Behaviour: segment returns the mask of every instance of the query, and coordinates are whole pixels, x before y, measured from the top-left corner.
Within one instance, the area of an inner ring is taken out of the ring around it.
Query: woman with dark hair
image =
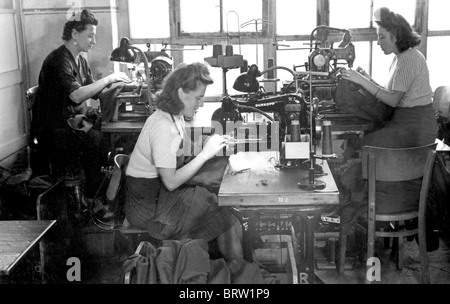
[[[125,201],[125,214],[131,224],[142,229],[147,229],[152,237],[160,240],[189,238],[211,240],[215,239],[223,256],[227,259],[242,258],[242,250],[239,231],[239,223],[227,208],[218,206],[217,194],[201,186],[195,186],[186,184],[206,162],[225,147],[225,138],[216,134],[206,139],[202,151],[186,164],[184,162],[186,154],[182,148],[189,145],[184,118],[192,118],[196,110],[202,106],[207,85],[213,83],[207,67],[201,63],[186,64],[182,63],[165,78],[162,90],[156,95],[157,109],[147,120],[141,132],[130,158],[126,172]]]
[[[437,124],[432,104],[432,91],[429,78],[429,72],[426,60],[422,53],[415,47],[421,43],[421,38],[411,27],[404,17],[391,11],[386,6],[374,11],[375,21],[377,25],[378,44],[386,55],[395,54],[389,72],[389,78],[384,86],[378,85],[367,73],[350,70],[341,70],[342,77],[362,86],[380,101],[394,108],[392,119],[386,123],[384,127],[366,135],[363,140],[362,146],[367,145],[388,148],[404,148],[427,145],[435,142],[437,131]],[[420,186],[420,180],[410,182],[394,183],[384,183],[383,186],[377,187],[377,195],[380,199],[380,203],[377,203],[377,211],[385,213],[392,213],[417,209]],[[343,192],[348,194],[344,200],[341,212],[341,224],[353,220],[355,216],[366,210],[366,183],[362,180],[361,161],[353,163],[341,177],[341,182],[344,187]]]
[[[384,7],[379,9],[374,14],[377,25],[378,44],[386,55],[394,53],[395,55],[389,71],[389,78],[385,86],[378,85],[368,74],[350,70],[342,70],[342,77],[362,86],[379,100],[395,109],[392,120],[383,128],[367,135],[362,144],[367,145],[390,148],[404,148],[429,144],[435,142],[437,131],[437,126],[434,111],[432,105],[432,91],[429,78],[429,72],[425,57],[416,47],[420,44],[421,40],[420,36],[412,30],[411,25],[401,16]]]
[[[51,161],[53,174],[57,177],[64,177],[67,187],[73,190],[80,208],[85,208],[87,204],[82,195],[84,190],[86,197],[93,198],[100,185],[102,179],[101,166],[106,166],[107,154],[107,145],[100,130],[89,127],[88,121],[84,122],[84,131],[75,131],[68,125],[68,119],[73,118],[78,114],[82,114],[92,119],[96,117],[94,109],[86,106],[86,101],[90,98],[96,99],[98,94],[107,86],[116,82],[130,82],[125,73],[114,73],[100,80],[94,81],[89,65],[82,53],[88,53],[96,43],[96,30],[98,22],[94,15],[87,10],[75,11],[64,26],[62,38],[64,43],[48,55],[44,61],[39,76],[39,89],[37,99],[37,116],[35,122],[39,144],[43,146]]]

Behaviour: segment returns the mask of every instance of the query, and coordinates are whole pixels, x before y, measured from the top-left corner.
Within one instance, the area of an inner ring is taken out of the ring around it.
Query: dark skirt
[[[200,186],[190,186],[184,185],[173,191],[168,191],[161,183],[159,179],[155,179],[135,178],[127,176],[126,185],[126,197],[125,210],[128,221],[134,226],[143,229],[148,229],[151,236],[161,239],[182,239],[186,238],[212,240],[221,235],[238,222],[237,218],[231,213],[227,207],[219,207],[217,195]],[[155,236],[155,223],[160,223],[161,230],[157,232],[157,236]]]
[[[392,119],[386,126],[365,136],[363,141],[363,145],[367,145],[386,148],[406,148],[427,145],[435,142],[438,128],[434,110],[432,104],[429,105],[410,108],[396,108]]]

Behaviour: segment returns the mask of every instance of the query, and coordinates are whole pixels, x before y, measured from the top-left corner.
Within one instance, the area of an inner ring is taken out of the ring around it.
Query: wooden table
[[[28,221],[0,221],[0,276],[9,276],[15,267],[41,240],[47,232],[56,222],[56,220],[43,220],[39,221],[32,220]],[[44,259],[43,252],[41,249],[40,253],[41,275],[44,276]]]
[[[228,167],[225,171],[221,186],[218,195],[218,202],[220,206],[228,206],[235,210],[243,226],[244,257],[248,262],[253,260],[252,253],[251,238],[255,233],[255,224],[252,218],[257,218],[262,214],[291,214],[301,221],[295,221],[297,235],[301,235],[297,244],[304,244],[304,247],[300,246],[300,269],[302,280],[312,283],[314,276],[314,225],[319,217],[319,213],[324,206],[339,205],[339,192],[330,170],[326,161],[318,160],[317,164],[322,166],[324,175],[315,178],[326,183],[326,187],[322,190],[301,190],[298,183],[308,179],[308,170],[297,168],[284,168],[278,169],[273,165],[277,163],[278,152],[241,152],[235,155],[230,156]],[[249,168],[251,170],[234,175],[230,173],[245,168]]]

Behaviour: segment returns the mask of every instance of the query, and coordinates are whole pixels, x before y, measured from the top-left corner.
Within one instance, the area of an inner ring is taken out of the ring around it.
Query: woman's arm
[[[383,87],[373,82],[368,78],[356,71],[352,70],[342,70],[341,74],[344,79],[351,81],[360,85],[382,102],[392,107],[397,107],[399,103],[402,99],[405,93],[406,92],[394,91],[390,91]]]
[[[77,104],[81,104],[86,100],[94,96],[104,89],[107,86],[113,83],[122,81],[127,83],[131,81],[126,74],[122,72],[118,72],[107,76],[91,84],[84,86],[82,86],[76,90],[72,92],[69,96],[72,101]]]
[[[168,168],[158,168],[158,170],[161,180],[164,185],[169,191],[173,191],[183,184],[187,182],[203,165],[206,161],[214,157],[225,145],[225,141],[223,137],[219,135],[215,134],[207,140],[203,149],[196,157],[187,164],[182,167],[178,169]]]

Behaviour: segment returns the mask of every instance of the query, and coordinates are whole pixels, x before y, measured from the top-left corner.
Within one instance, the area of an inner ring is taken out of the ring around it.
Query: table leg
[[[249,262],[253,262],[253,254],[252,250],[251,237],[254,229],[250,223],[250,218],[251,214],[247,214],[247,212],[236,210],[237,209],[231,207],[230,210],[238,219],[241,224],[243,233],[243,251],[244,259]]]
[[[310,212],[300,212],[296,214],[302,219],[302,221],[306,224],[302,227],[305,227],[304,235],[305,235],[304,257],[302,260],[302,264],[304,264],[300,266],[300,283],[314,283],[314,268],[315,270],[314,261],[314,226],[318,217],[318,210]]]

